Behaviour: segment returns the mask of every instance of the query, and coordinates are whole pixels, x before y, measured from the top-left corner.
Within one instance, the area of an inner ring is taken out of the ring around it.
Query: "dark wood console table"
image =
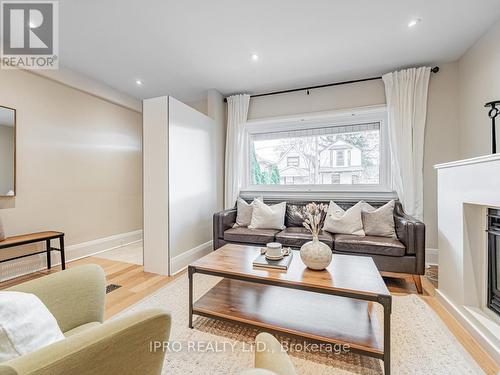
[[[51,231],[42,232],[29,234],[10,237],[6,238],[2,241],[0,241],[0,250],[39,242],[46,242],[46,249],[41,251],[34,252],[22,255],[16,256],[6,259],[0,260],[0,263],[39,254],[46,253],[47,257],[47,266],[49,270],[51,267],[51,251],[60,251],[62,270],[65,270],[64,234],[63,232]],[[59,238],[59,248],[55,248],[51,246],[51,240]]]

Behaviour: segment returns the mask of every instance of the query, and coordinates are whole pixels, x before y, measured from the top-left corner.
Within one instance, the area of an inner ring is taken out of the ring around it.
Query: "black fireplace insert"
[[[500,315],[500,209],[489,209],[488,216],[488,308]]]

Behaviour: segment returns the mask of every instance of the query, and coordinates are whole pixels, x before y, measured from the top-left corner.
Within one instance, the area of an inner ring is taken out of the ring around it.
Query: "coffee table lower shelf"
[[[250,326],[263,330],[302,338],[315,342],[334,344],[348,344],[351,351],[381,359],[385,358],[382,332],[373,303],[349,298],[275,286],[254,283],[225,278],[194,303],[192,313],[197,315],[234,322]]]

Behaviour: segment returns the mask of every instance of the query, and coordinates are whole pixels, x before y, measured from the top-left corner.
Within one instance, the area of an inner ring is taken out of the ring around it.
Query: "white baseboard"
[[[210,253],[213,249],[213,241],[209,241],[205,243],[187,251],[171,259],[170,267],[171,275],[178,273],[185,269],[189,264],[198,259]]]
[[[426,256],[426,264],[427,266],[432,265],[438,265],[438,253],[439,253],[438,249],[428,248],[427,247],[425,252]]]
[[[142,240],[142,229],[130,232],[114,235],[77,244],[66,246],[65,249],[66,262],[69,262],[110,250],[128,245]],[[0,266],[0,281],[5,281],[17,277],[38,271],[43,270],[47,268],[46,258],[46,254],[40,254],[2,263]],[[54,250],[51,254],[52,265],[60,265],[60,253]],[[31,247],[40,251],[44,249],[44,245],[40,243]],[[59,247],[58,241],[53,241],[53,247]]]
[[[500,349],[488,338],[486,334],[480,330],[468,315],[466,309],[453,303],[449,298],[438,289],[436,291],[436,296],[438,300],[444,307],[469,333],[492,358],[498,363],[500,363]]]

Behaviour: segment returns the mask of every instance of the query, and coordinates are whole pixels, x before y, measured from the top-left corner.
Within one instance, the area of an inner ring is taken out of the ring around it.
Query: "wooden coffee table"
[[[196,261],[188,267],[189,287],[189,327],[193,329],[193,314],[248,325],[258,329],[302,338],[314,342],[333,344],[347,344],[351,351],[384,360],[384,374],[390,374],[390,321],[392,298],[372,259],[368,257],[333,254],[333,261],[325,271],[314,271],[307,268],[302,261],[298,251],[293,251],[293,258],[288,271],[252,267],[252,262],[260,252],[260,248],[233,244],[228,244]],[[193,276],[195,272],[224,278],[197,301],[193,303]],[[380,303],[383,308],[383,329],[381,329],[372,303]]]

